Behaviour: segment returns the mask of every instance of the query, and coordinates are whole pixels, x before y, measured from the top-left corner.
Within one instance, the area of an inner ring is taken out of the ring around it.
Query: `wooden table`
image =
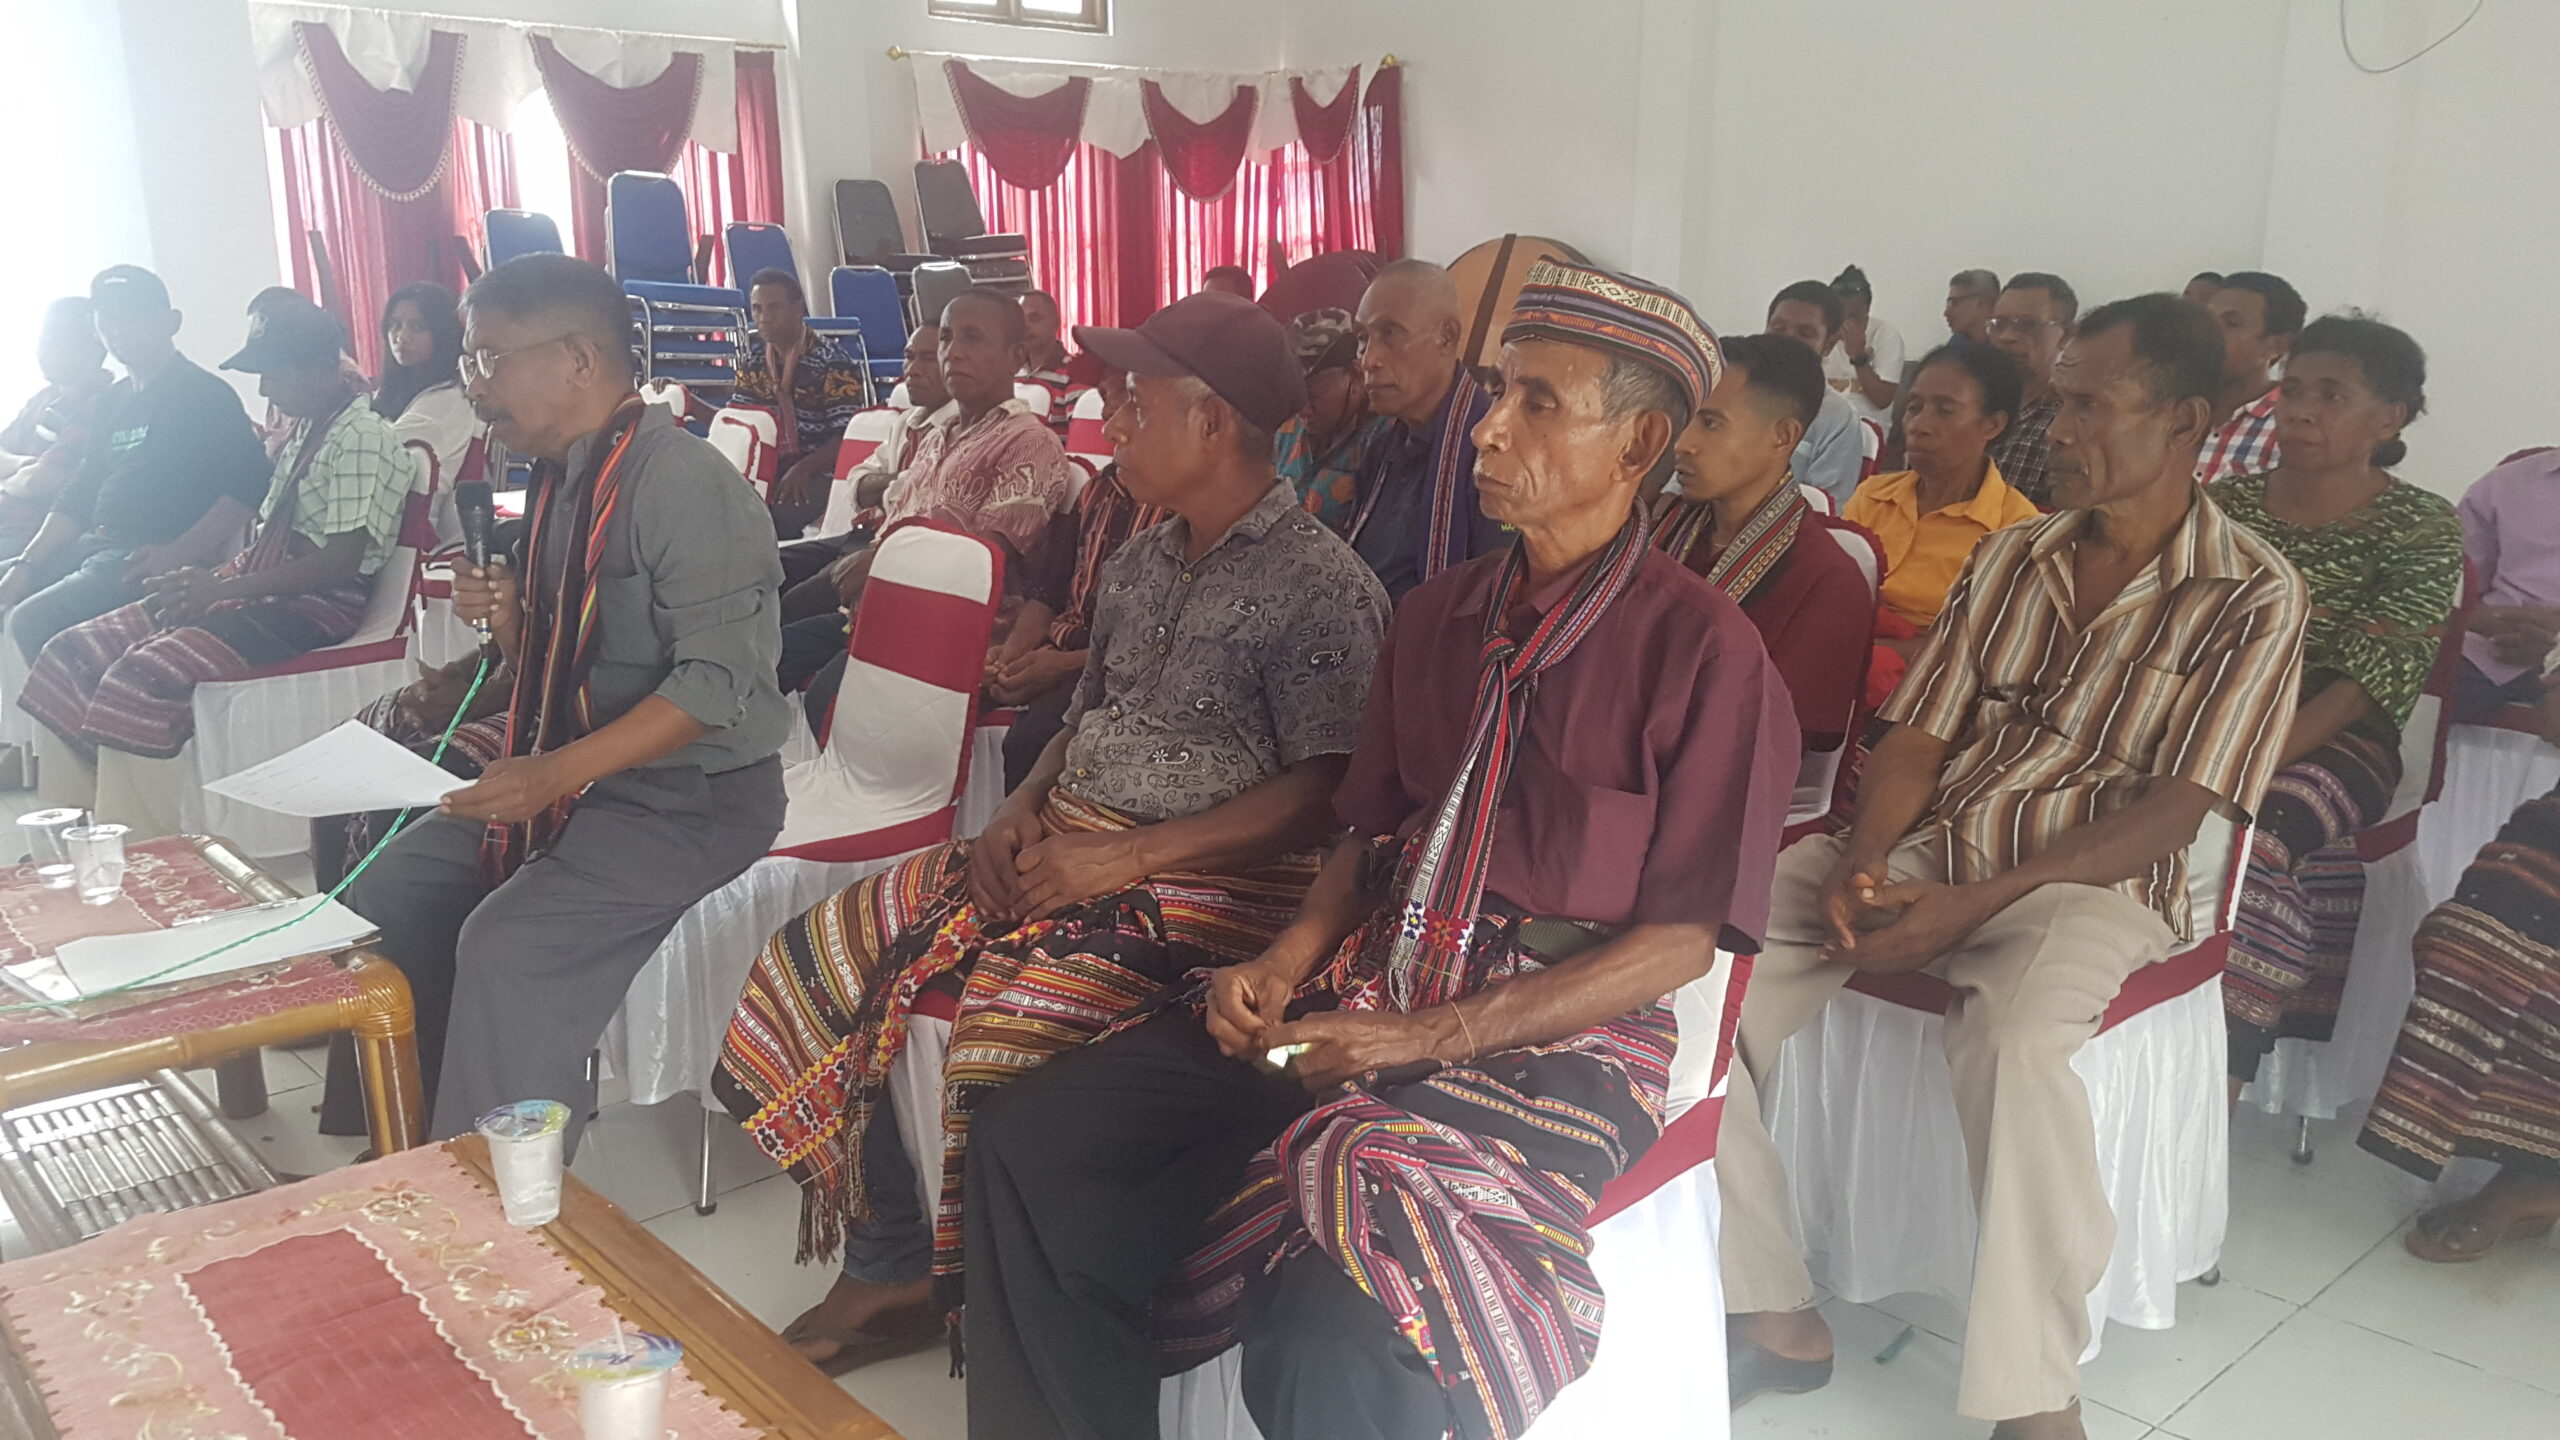
[[[138,1038],[98,1039],[67,1035],[0,1048],[0,1111],[147,1077],[156,1070],[214,1066],[225,1075],[225,1111],[240,1119],[263,1108],[263,1084],[250,1084],[258,1074],[258,1049],[349,1031],[354,1037],[363,1081],[370,1138],[378,1153],[389,1153],[422,1143],[425,1118],[410,991],[397,967],[368,951],[356,948],[338,958],[357,983],[325,1002],[301,1005],[242,1021]],[[296,894],[220,839],[196,837],[193,844],[218,874],[244,897],[259,903],[292,900]],[[246,974],[178,984],[63,1008],[76,1016],[104,1016],[180,994],[194,1000],[255,982]],[[251,1091],[260,1098],[244,1105],[241,1097]]]

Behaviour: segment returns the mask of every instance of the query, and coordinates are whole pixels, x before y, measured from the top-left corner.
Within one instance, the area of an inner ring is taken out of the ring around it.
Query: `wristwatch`
[[[1849,361],[1854,369],[1866,369],[1871,368],[1873,359],[1873,351],[1849,357]]]

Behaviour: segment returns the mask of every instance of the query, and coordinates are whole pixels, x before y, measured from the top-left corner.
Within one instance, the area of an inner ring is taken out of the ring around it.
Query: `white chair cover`
[[[1111,463],[1112,449],[1103,432],[1105,418],[1103,394],[1097,388],[1078,392],[1072,410],[1064,448],[1071,457],[1084,461],[1097,472]]]
[[[2449,731],[2444,787],[2438,799],[2422,812],[2416,848],[2427,899],[2435,904],[2451,897],[2463,872],[2518,807],[2560,785],[2560,750],[2542,740],[2524,715],[2501,713],[2488,718],[2498,723],[2455,725]],[[0,654],[0,673],[4,673],[6,654]]]
[[[763,407],[733,406],[716,411],[709,423],[705,438],[734,466],[761,498],[768,495],[778,473],[778,421],[774,412]]]

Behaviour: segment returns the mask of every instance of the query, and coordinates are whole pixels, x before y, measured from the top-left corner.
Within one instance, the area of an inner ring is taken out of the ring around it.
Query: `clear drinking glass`
[[[80,824],[87,816],[77,808],[56,808],[22,814],[18,819],[22,840],[38,880],[44,889],[66,889],[74,884],[75,874],[63,832]]]
[[[126,867],[124,840],[129,827],[115,824],[96,824],[72,827],[63,833],[82,903],[100,907],[119,898]]]

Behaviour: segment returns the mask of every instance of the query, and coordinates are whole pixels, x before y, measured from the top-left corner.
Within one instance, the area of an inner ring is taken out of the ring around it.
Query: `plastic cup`
[[[128,827],[115,824],[96,824],[70,827],[62,832],[82,904],[97,906],[109,904],[119,897],[126,868],[125,843]]]
[[[69,889],[75,884],[75,872],[63,832],[80,824],[87,816],[78,808],[56,808],[25,813],[18,818],[23,844],[41,886],[48,889]]]
[[[681,1359],[682,1346],[672,1338],[634,1331],[587,1346],[569,1358],[563,1368],[580,1386],[580,1411],[584,1440],[663,1440],[665,1399],[671,1371]]]
[[[564,1131],[570,1115],[567,1106],[552,1100],[527,1100],[502,1106],[482,1116],[476,1126],[487,1142],[492,1170],[506,1219],[512,1226],[529,1227],[551,1223],[559,1214],[562,1180]]]

